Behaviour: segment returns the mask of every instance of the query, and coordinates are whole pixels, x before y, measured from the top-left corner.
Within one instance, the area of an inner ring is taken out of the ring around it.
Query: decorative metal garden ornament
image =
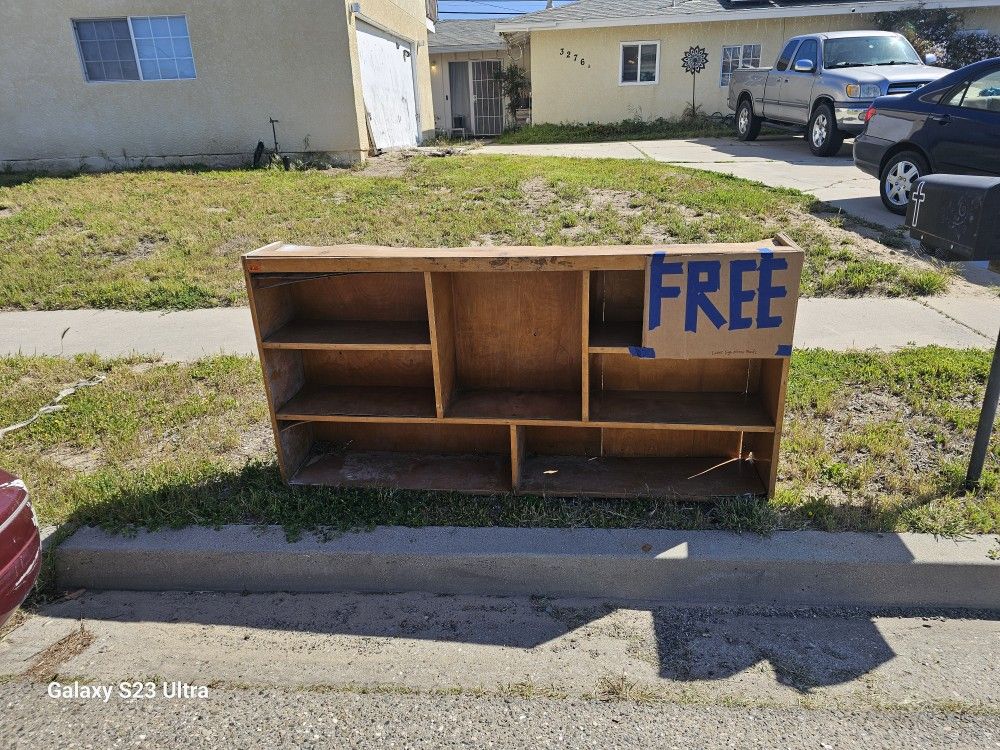
[[[709,57],[706,49],[700,46],[691,46],[684,54],[682,58],[682,65],[685,71],[692,75],[692,93],[691,114],[693,117],[696,111],[695,87],[697,74],[701,72],[706,68],[709,61]]]

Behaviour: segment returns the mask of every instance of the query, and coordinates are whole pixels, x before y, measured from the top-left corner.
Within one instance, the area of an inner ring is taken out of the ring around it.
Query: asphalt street
[[[1000,720],[996,716],[898,711],[889,712],[685,705],[614,701],[483,697],[459,695],[356,693],[269,689],[211,689],[208,699],[89,702],[46,698],[44,685],[17,682],[0,687],[4,748],[212,747],[271,748],[572,748],[602,750],[619,747],[723,749],[728,748],[835,748],[839,750],[879,750],[1000,747]]]

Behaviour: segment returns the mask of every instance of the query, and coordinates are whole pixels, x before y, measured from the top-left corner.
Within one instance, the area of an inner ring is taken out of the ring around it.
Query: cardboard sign
[[[687,253],[657,252],[650,256],[646,270],[644,323],[642,346],[629,349],[634,356],[646,358],[769,358],[790,356],[803,260],[802,250],[763,247],[755,252]]]

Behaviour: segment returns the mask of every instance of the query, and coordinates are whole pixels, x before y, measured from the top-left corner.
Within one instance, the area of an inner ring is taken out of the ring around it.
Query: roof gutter
[[[598,19],[558,21],[542,20],[541,16],[547,11],[539,11],[539,21],[498,21],[493,28],[498,33],[522,31],[533,31],[655,25],[667,25],[721,21],[761,20],[782,18],[829,16],[885,12],[899,8],[897,0],[868,0],[849,5],[816,7],[735,9],[728,11],[716,11],[705,13],[685,13],[644,16],[627,16]],[[921,6],[921,10],[1000,7],[1000,0],[925,0]]]
[[[428,44],[428,53],[432,55],[442,54],[480,52],[502,51],[506,49],[504,44],[493,45],[486,44],[480,45],[458,45],[454,46],[440,45],[433,46]]]

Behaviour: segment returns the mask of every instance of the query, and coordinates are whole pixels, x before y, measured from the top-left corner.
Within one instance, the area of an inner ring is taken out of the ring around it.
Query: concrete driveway
[[[848,141],[836,157],[821,158],[811,155],[804,138],[791,136],[766,136],[755,142],[744,143],[734,139],[715,138],[679,140],[633,141],[600,143],[535,145],[488,145],[482,148],[482,153],[636,159],[645,158],[667,163],[729,174],[773,186],[794,188],[810,194],[856,217],[884,227],[898,227],[903,219],[884,209],[879,196],[878,181],[856,169],[852,157],[852,141]]]

